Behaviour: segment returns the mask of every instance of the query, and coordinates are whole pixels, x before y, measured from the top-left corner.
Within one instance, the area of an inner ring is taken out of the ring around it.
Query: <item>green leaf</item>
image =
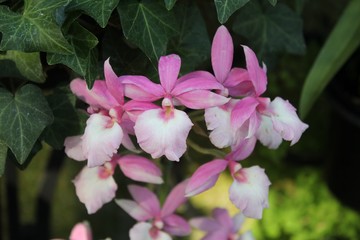
[[[42,64],[40,60],[40,56],[39,52],[31,53],[27,53],[19,51],[8,50],[5,54],[0,54],[0,67],[3,71],[0,71],[0,77],[12,77],[21,78],[35,82],[40,83],[45,82],[46,78],[42,68]]]
[[[247,3],[250,1],[248,0],[214,0],[215,5],[216,7],[218,19],[221,24],[225,23],[234,12],[242,7]]]
[[[86,14],[90,16],[103,28],[107,25],[109,19],[114,9],[115,9],[119,2],[119,0],[72,0],[67,7],[65,11],[83,10]]]
[[[0,140],[0,176],[2,176],[4,172],[6,163],[7,155],[7,150],[8,148],[4,142]]]
[[[275,6],[277,4],[277,0],[268,0],[271,5]]]
[[[169,10],[171,10],[175,4],[177,0],[164,0],[166,8]]]
[[[74,106],[76,99],[75,95],[68,91],[67,92],[58,90],[51,94],[47,98],[49,105],[53,112],[54,118],[54,122],[44,130],[44,140],[55,149],[59,149],[63,148],[64,144],[64,139],[69,136],[77,135],[81,134],[83,129],[81,127],[80,118],[77,111]]]
[[[125,0],[120,2],[118,9],[124,34],[127,39],[139,47],[150,59],[153,63],[157,63],[159,57],[166,54],[167,45],[170,38],[178,33],[178,26],[174,15],[165,8],[163,3],[159,0],[146,0],[139,2],[136,0]]]
[[[181,56],[182,60],[181,72],[186,73],[191,71],[197,68],[200,64],[205,62],[210,56],[210,51],[211,45],[205,22],[197,5],[193,2],[188,2],[186,3],[180,2],[176,9],[176,15],[177,19],[181,19],[180,27],[180,34],[174,38],[171,42],[171,50]]]
[[[313,105],[328,83],[351,55],[360,45],[360,21],[358,21],[358,17],[360,10],[360,0],[349,1],[348,5],[339,19],[336,25],[333,29],[315,61],[304,83],[300,99],[299,111],[302,118],[305,118]]]
[[[52,123],[53,119],[52,113],[40,89],[34,85],[28,84],[18,90],[15,94],[15,96],[3,88],[0,88],[0,138],[12,151],[20,164],[23,164],[30,152],[33,146],[43,130],[46,126]]]
[[[74,53],[69,55],[55,54],[47,54],[47,62],[52,65],[61,63],[69,67],[77,73],[84,77],[89,87],[91,87],[98,74],[97,50],[95,47],[98,43],[97,37],[83,27],[77,22],[74,22],[70,27],[66,35],[69,42],[72,45]]]
[[[284,51],[295,54],[303,54],[305,50],[305,44],[302,32],[302,19],[284,4],[279,3],[274,7],[265,2],[265,6],[261,6],[257,1],[252,1],[240,10],[239,14],[235,20],[233,27],[233,31],[247,38],[251,47],[257,52],[261,59],[268,54],[271,53]]]
[[[54,11],[58,8],[67,4],[69,0],[25,0],[25,6],[22,14],[12,12],[7,6],[0,6],[0,32],[2,32],[2,40],[0,46],[0,50],[18,50],[26,52],[33,52],[40,51],[57,53],[68,54],[72,52],[71,46],[68,44],[54,18]]]

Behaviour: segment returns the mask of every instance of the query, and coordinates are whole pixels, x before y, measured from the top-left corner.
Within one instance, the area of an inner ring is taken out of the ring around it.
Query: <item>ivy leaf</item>
[[[119,13],[122,26],[125,37],[140,48],[150,59],[154,63],[156,63],[160,56],[165,55],[169,39],[173,36],[178,33],[178,26],[174,15],[165,8],[163,3],[159,0],[146,0],[139,2],[136,0],[125,0],[121,1],[117,9]]]
[[[93,34],[83,27],[77,22],[74,22],[70,27],[66,35],[69,42],[72,45],[74,53],[70,55],[54,54],[47,54],[47,62],[52,65],[61,63],[69,67],[77,73],[84,77],[89,87],[92,86],[94,81],[98,74],[97,57],[98,53],[95,47],[98,43],[97,38]]]
[[[55,149],[59,149],[63,148],[64,144],[64,140],[67,136],[71,136],[80,134],[82,129],[81,127],[80,118],[74,106],[75,105],[76,97],[72,93],[58,90],[53,94],[48,96],[47,98],[49,105],[53,112],[54,118],[54,122],[44,130],[44,140]]]
[[[166,8],[168,9],[166,10],[171,10],[175,4],[177,0],[164,0]]]
[[[46,126],[52,123],[53,119],[52,113],[40,89],[34,85],[28,84],[18,90],[15,94],[15,96],[3,88],[0,88],[0,138],[11,150],[20,164],[23,164],[30,152],[33,146],[43,130]]]
[[[210,55],[210,48],[211,44],[204,20],[199,9],[196,4],[192,2],[182,3],[175,9],[177,11],[176,14],[177,19],[181,19],[182,21],[180,24],[180,34],[174,38],[171,42],[171,49],[180,55],[182,59],[181,72],[186,73],[191,71],[195,69],[202,63],[209,59]]]
[[[249,39],[250,44],[259,55],[261,59],[269,53],[284,51],[295,54],[303,54],[305,50],[305,45],[302,30],[302,22],[301,18],[285,5],[280,3],[278,3],[275,8],[268,3],[266,3],[262,6],[256,1],[252,1],[241,9],[234,23],[233,27],[233,31]]]
[[[67,5],[66,11],[83,10],[87,15],[91,16],[103,29],[107,24],[109,19],[114,9],[115,9],[119,2],[119,0],[72,0],[68,6]]]
[[[39,52],[29,53],[19,51],[9,50],[4,54],[0,54],[0,66],[2,70],[0,73],[0,77],[14,77],[29,80],[34,82],[41,83],[45,82],[46,77],[43,71]]]
[[[277,4],[277,0],[268,0],[271,5],[275,6]]]
[[[7,150],[8,148],[4,142],[0,140],[0,176],[2,176],[4,172],[6,163],[7,155]]]
[[[54,11],[58,8],[67,4],[69,0],[25,0],[25,6],[22,14],[12,12],[7,6],[0,6],[0,32],[2,32],[2,40],[0,46],[0,50],[18,50],[26,52],[33,52],[40,51],[57,53],[68,54],[72,52],[71,46],[68,44],[54,18]]]
[[[217,12],[218,19],[221,24],[225,23],[234,12],[242,7],[247,3],[250,1],[248,0],[214,0]]]

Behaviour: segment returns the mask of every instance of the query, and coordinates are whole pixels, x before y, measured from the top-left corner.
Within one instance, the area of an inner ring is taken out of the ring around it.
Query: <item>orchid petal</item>
[[[223,208],[215,208],[212,213],[213,217],[217,222],[221,224],[223,229],[230,229],[233,224],[232,220],[227,210]]]
[[[123,107],[124,111],[128,114],[129,118],[134,122],[136,122],[138,116],[142,113],[147,110],[154,109],[159,109],[160,107],[150,102],[142,102],[133,100],[129,100],[131,101],[126,102]]]
[[[106,203],[110,202],[115,196],[115,193],[117,189],[117,185],[114,180],[112,176],[112,170],[111,166],[105,165],[104,167],[102,166],[90,168],[85,166],[80,173],[76,177],[73,181],[76,189],[76,193],[80,201],[85,204],[88,213],[90,214],[94,213],[99,209]],[[103,171],[109,174],[104,176]]]
[[[239,240],[255,240],[255,238],[251,231],[247,231],[241,235],[238,239]]]
[[[140,156],[134,155],[126,155],[122,157],[121,157],[118,162],[122,171],[124,175],[136,181],[146,182],[150,183],[159,184],[163,183],[163,181],[161,177],[162,173],[160,169],[152,162],[146,158]]]
[[[72,240],[92,240],[92,235],[91,230],[88,224],[84,223],[78,223],[72,228],[71,233],[69,239]]]
[[[123,137],[121,144],[127,149],[133,152],[138,153],[140,152],[133,143],[129,135],[130,134],[128,134],[124,132]]]
[[[166,116],[165,110],[161,109],[151,109],[139,115],[134,128],[137,139],[140,146],[147,153],[151,154],[152,158],[157,158],[165,155],[169,160],[178,161],[181,156],[183,155],[186,150],[186,139],[193,124],[185,112],[174,109],[171,114],[171,116]]]
[[[250,155],[254,150],[256,143],[257,140],[255,136],[252,136],[254,137],[243,139],[239,139],[235,144],[231,146],[231,153],[230,153],[224,158],[226,159],[230,159],[236,161],[243,160],[250,156]]]
[[[267,83],[266,71],[259,66],[259,63],[257,58],[254,52],[248,47],[244,45],[241,46],[243,46],[246,60],[246,64],[250,79],[253,83],[255,91],[255,95],[258,96],[265,92]]]
[[[240,209],[245,216],[253,218],[261,219],[263,208],[268,208],[268,193],[269,185],[271,184],[263,169],[257,166],[255,166],[248,168],[242,168],[235,173],[234,176],[235,177],[234,181],[229,189],[230,199],[235,206]]]
[[[81,138],[83,136],[79,135],[77,136],[66,137],[64,142],[65,150],[66,155],[71,158],[75,160],[80,161],[86,160],[87,157],[84,155],[82,146],[83,142]]]
[[[195,217],[197,218],[192,218],[190,221],[190,225],[203,231],[210,232],[219,230],[221,227],[217,221],[213,219],[205,217]]]
[[[186,196],[188,197],[196,195],[209,189],[213,186],[214,186],[220,174],[220,173],[224,171],[226,167],[228,162],[225,160],[219,159],[215,159],[217,160],[214,160],[204,164],[197,169],[194,173],[190,179],[188,184],[186,188]]]
[[[204,109],[218,106],[223,105],[229,101],[230,99],[215,93],[208,90],[192,90],[194,91],[187,92],[176,96],[176,99],[183,105],[189,108],[194,109]],[[206,99],[206,101],[203,100]]]
[[[254,91],[254,87],[251,81],[250,80],[249,75],[246,69],[238,68],[232,68],[228,76],[223,84],[228,90],[229,91],[229,95],[233,97],[243,97],[253,95]]]
[[[231,113],[231,123],[234,128],[239,128],[248,120],[253,116],[259,103],[258,102],[256,98],[250,97],[246,97],[237,102],[237,103],[234,107]],[[252,130],[253,134],[252,135],[256,132]]]
[[[177,85],[181,84],[186,81],[191,80],[195,78],[207,79],[208,81],[217,82],[216,78],[210,73],[209,72],[200,70],[201,71],[194,71],[186,74],[180,77],[177,81]]]
[[[263,115],[261,117],[261,123],[258,130],[256,134],[257,139],[265,146],[266,146],[271,149],[275,149],[279,147],[279,146],[282,142],[282,138],[280,134],[274,129],[273,123],[270,117]]]
[[[154,193],[147,189],[147,188],[135,185],[128,185],[128,189],[131,195],[136,202],[144,209],[150,213],[153,217],[157,216],[160,212],[160,204],[157,197]]]
[[[172,240],[172,238],[166,233],[162,231],[157,230],[156,236],[151,236],[150,233],[152,226],[150,223],[145,222],[141,222],[136,224],[130,229],[129,236],[130,236],[130,240]]]
[[[223,87],[220,83],[213,79],[204,78],[200,78],[196,77],[198,78],[192,78],[177,84],[171,93],[174,97],[178,95],[196,90],[209,90],[222,89]]]
[[[150,213],[137,203],[135,201],[123,199],[116,199],[115,201],[118,206],[120,207],[133,218],[138,221],[145,221],[150,219],[154,217],[150,214]]]
[[[78,97],[83,101],[90,105],[90,106],[99,108],[108,109],[108,110],[113,107],[118,105],[118,103],[114,97],[111,94],[107,88],[105,81],[97,80],[95,81],[92,90],[88,89],[87,85],[85,81],[79,78],[75,78],[77,79],[72,80],[70,84],[71,91]]]
[[[233,60],[233,50],[234,52],[233,42],[230,34],[226,27],[222,25],[217,30],[213,39],[211,51],[211,60],[213,69],[216,77],[219,82],[222,83],[224,82],[231,68]]]
[[[109,91],[119,104],[119,105],[123,105],[124,103],[124,91],[123,86],[118,77],[113,70],[111,66],[108,58],[104,63],[104,73],[105,77],[106,85]]]
[[[163,219],[164,223],[164,231],[174,236],[186,236],[190,234],[191,230],[191,228],[187,221],[183,218],[175,214],[174,214],[164,217]]]
[[[161,98],[164,94],[164,90],[161,85],[153,83],[152,81],[147,78],[143,76],[122,76],[118,79],[123,83],[125,92],[125,96],[137,101],[152,102]]]
[[[184,203],[187,199],[185,196],[185,189],[188,183],[188,180],[184,180],[175,186],[169,194],[166,199],[161,211],[161,216],[164,217],[169,215],[173,213],[180,205]]]
[[[122,141],[123,132],[120,126],[109,117],[99,114],[92,114],[88,120],[84,135],[82,137],[83,143],[83,147],[84,155],[87,156],[88,162],[88,167],[92,167],[101,165],[106,162],[110,160],[114,153],[116,153],[118,148]]]
[[[225,230],[220,230],[216,231],[210,232],[206,235],[200,240],[213,240],[228,239],[228,232]]]
[[[181,65],[181,60],[179,56],[175,54],[174,54],[169,55],[160,57],[158,64],[159,76],[161,84],[165,90],[166,93],[170,93],[173,89],[176,83],[177,78],[179,74]]]
[[[237,233],[239,231],[245,220],[245,216],[241,213],[239,213],[234,216],[233,215],[232,221],[232,225],[233,223],[232,229],[231,229],[233,233]]]

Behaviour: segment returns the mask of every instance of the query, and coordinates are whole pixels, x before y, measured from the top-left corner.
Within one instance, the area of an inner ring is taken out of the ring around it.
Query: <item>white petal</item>
[[[167,233],[160,231],[157,232],[157,236],[154,238],[150,236],[150,230],[152,227],[153,226],[149,223],[145,222],[141,222],[139,223],[138,223],[131,228],[129,233],[130,237],[130,240],[171,240],[172,238]]]
[[[80,161],[86,160],[86,157],[83,152],[82,144],[83,142],[80,135],[78,136],[73,136],[65,138],[64,144],[65,148],[65,152],[67,156],[75,160]]]
[[[167,118],[163,109],[153,109],[143,112],[138,118],[134,127],[136,136],[140,147],[146,152],[150,154],[154,159],[165,155],[169,160],[178,161],[186,150],[186,139],[193,124],[185,112],[173,109],[173,115]]]
[[[280,134],[274,129],[273,122],[272,122],[270,117],[263,115],[261,117],[261,121],[259,129],[257,131],[256,136],[259,141],[265,146],[266,146],[271,149],[274,149],[278,148],[282,141],[282,138]]]
[[[88,160],[88,166],[92,167],[101,165],[110,160],[114,153],[116,153],[122,141],[123,136],[123,132],[121,127],[109,117],[99,114],[92,114],[87,121],[87,125],[83,137],[83,149],[84,153]]]
[[[92,168],[84,167],[75,179],[74,182],[73,180],[76,189],[76,193],[81,202],[85,204],[86,207],[89,214],[95,213],[99,209],[106,203],[110,202],[115,196],[115,193],[117,189],[117,185],[114,180],[112,176],[113,170],[110,166],[106,164],[105,166],[94,167]],[[108,176],[106,176],[105,172],[108,172]]]

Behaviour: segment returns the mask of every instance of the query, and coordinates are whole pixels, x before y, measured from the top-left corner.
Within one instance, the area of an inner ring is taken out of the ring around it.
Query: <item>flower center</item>
[[[114,170],[113,166],[110,162],[106,162],[104,165],[99,167],[98,174],[99,178],[104,179],[106,179],[114,174]]]

